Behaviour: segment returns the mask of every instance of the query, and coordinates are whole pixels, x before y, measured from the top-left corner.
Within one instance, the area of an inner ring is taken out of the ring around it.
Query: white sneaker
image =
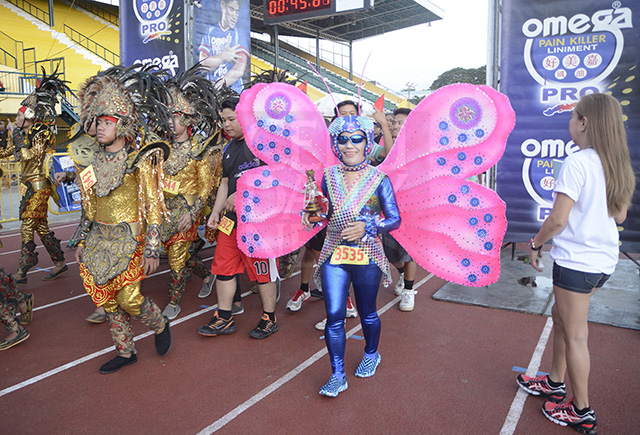
[[[325,319],[315,324],[315,329],[316,329],[324,332],[327,320],[325,317]]]
[[[291,299],[286,303],[286,308],[294,312],[300,310],[303,302],[307,301],[311,296],[310,291],[305,292],[299,289]]]
[[[404,273],[401,273],[398,279],[394,288],[394,292],[396,296],[397,294],[398,296],[402,294],[404,289]]]
[[[162,314],[170,320],[171,320],[175,319],[178,315],[180,313],[181,309],[180,305],[176,305],[168,304],[165,309],[164,309]]]
[[[398,308],[402,311],[411,311],[414,309],[415,299],[415,294],[418,292],[414,290],[407,290],[405,289],[402,293],[402,297]]]
[[[318,330],[323,331],[325,330],[326,322],[327,324],[327,320],[325,317],[325,319],[315,324],[315,328]],[[346,318],[344,322],[346,323]]]
[[[347,298],[346,306],[347,308],[346,313],[346,317],[349,318],[354,318],[358,316],[358,313],[352,302],[351,297]]]

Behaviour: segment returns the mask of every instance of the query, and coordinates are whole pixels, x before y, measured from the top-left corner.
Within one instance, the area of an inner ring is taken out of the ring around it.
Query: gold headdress
[[[212,82],[201,75],[205,71],[200,64],[196,64],[191,68],[168,81],[166,85],[172,97],[172,101],[169,106],[170,113],[179,113],[183,115],[180,121],[182,125],[186,126],[190,125],[209,134],[213,133],[216,128],[218,117],[218,111],[217,92]]]
[[[38,84],[35,90],[21,102],[21,106],[24,106],[20,109],[24,114],[26,119],[32,120],[36,122],[42,122],[48,124],[55,123],[57,115],[54,105],[58,102],[57,95],[59,93],[64,96],[65,92],[70,90],[64,81],[60,79],[56,69],[51,75],[47,76],[45,69],[42,67],[42,77],[38,79]]]
[[[87,89],[88,93],[84,98],[90,95],[92,99],[86,109],[85,121],[102,116],[109,116],[117,119],[116,130],[116,137],[123,137],[128,141],[133,141],[142,128],[146,136],[150,128],[153,131],[169,131],[167,107],[170,100],[170,96],[163,83],[165,71],[153,71],[157,68],[153,65],[143,67],[138,64],[125,68],[120,66],[111,68],[97,75],[94,81],[90,82]],[[141,68],[138,72],[135,68]]]

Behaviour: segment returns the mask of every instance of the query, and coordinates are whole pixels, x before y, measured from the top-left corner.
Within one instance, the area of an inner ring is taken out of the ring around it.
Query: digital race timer
[[[333,6],[334,0],[264,0],[265,10],[265,23],[272,24],[282,22],[315,17],[332,14],[335,10]]]

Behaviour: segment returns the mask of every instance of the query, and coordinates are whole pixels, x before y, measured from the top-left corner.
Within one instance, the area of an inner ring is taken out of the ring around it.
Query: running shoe
[[[210,281],[206,282],[203,281],[202,286],[199,292],[198,297],[199,298],[205,298],[209,296],[212,292],[213,286],[215,282],[216,278],[216,275],[210,274],[209,276],[209,280]]]
[[[303,302],[307,301],[312,296],[310,291],[305,292],[299,288],[296,292],[292,298],[287,302],[286,307],[288,310],[295,312],[300,310],[302,306]]]
[[[166,317],[170,320],[174,320],[178,316],[181,311],[181,306],[179,305],[168,304],[163,311],[162,315]]]
[[[207,336],[214,336],[234,333],[237,329],[233,317],[228,320],[219,317],[217,309],[214,313],[212,318],[208,324],[204,326],[197,329],[197,331],[200,335]]]
[[[354,318],[358,316],[358,314],[357,310],[353,304],[350,295],[347,299],[346,306],[347,308],[346,313],[346,317],[349,318]]]
[[[399,296],[400,295],[401,295],[404,289],[404,278],[405,274],[401,273],[395,285],[394,290],[394,294]]]
[[[355,373],[356,377],[365,378],[373,376],[375,374],[377,366],[378,366],[381,360],[381,356],[378,352],[374,358],[370,358],[365,355],[357,368]]]
[[[341,379],[338,376],[332,375],[327,383],[323,386],[319,392],[320,395],[331,397],[337,397],[340,392],[345,391],[348,387],[346,376]]]
[[[551,421],[562,426],[568,426],[582,434],[593,435],[597,435],[597,422],[594,410],[591,409],[582,415],[578,414],[571,398],[567,401],[559,404],[548,401],[543,404],[542,409],[543,414]]]
[[[233,302],[232,307],[232,315],[238,315],[243,314],[245,310],[244,309],[243,303],[240,301],[238,302]]]
[[[279,330],[277,320],[270,320],[267,314],[263,314],[258,324],[249,334],[252,338],[259,339],[264,339],[268,337]]]
[[[324,331],[326,326],[327,319],[326,318],[321,321],[315,324],[315,329],[322,331]]]
[[[535,377],[530,377],[522,374],[517,376],[517,383],[519,387],[528,393],[537,396],[542,396],[548,400],[557,403],[562,402],[566,396],[566,387],[564,383],[558,387],[551,387],[548,382],[548,375],[543,375]]]
[[[418,292],[414,290],[403,289],[401,300],[399,304],[399,310],[407,312],[409,311],[413,311],[415,302],[415,294]]]

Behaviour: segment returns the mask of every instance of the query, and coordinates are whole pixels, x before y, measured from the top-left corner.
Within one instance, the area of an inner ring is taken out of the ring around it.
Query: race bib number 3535
[[[363,265],[369,265],[369,257],[360,248],[351,246],[339,245],[333,253],[331,257],[330,264],[338,265],[340,264]]]

